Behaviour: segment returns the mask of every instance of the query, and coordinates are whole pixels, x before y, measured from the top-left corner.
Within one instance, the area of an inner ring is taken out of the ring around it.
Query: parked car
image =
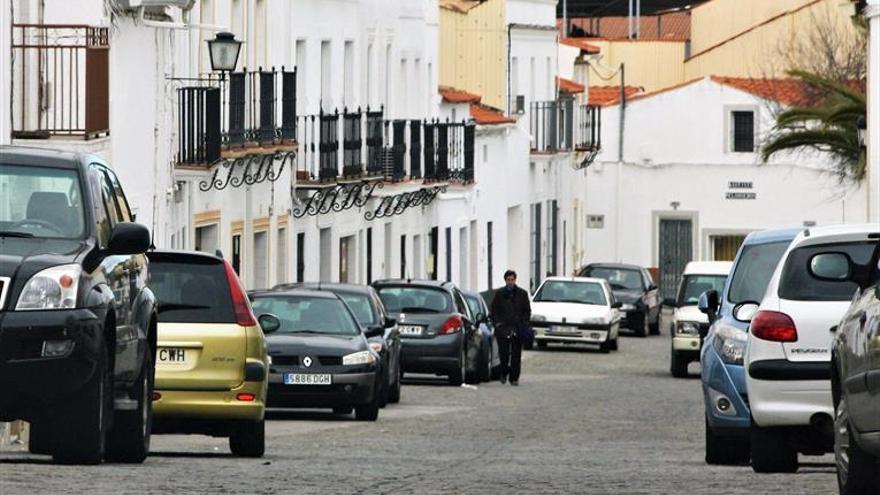
[[[531,324],[535,331],[535,341],[539,349],[546,348],[549,343],[581,343],[598,345],[602,353],[618,349],[618,340],[621,303],[617,302],[607,281],[600,278],[568,277],[548,277],[542,283],[533,297],[532,304]]]
[[[658,335],[661,315],[661,302],[658,288],[647,270],[639,266],[613,263],[595,263],[586,266],[579,271],[578,276],[605,279],[609,284],[616,300],[622,303],[620,310],[622,314],[621,327],[630,329],[638,336],[643,337],[649,334]]]
[[[386,309],[397,322],[402,341],[402,368],[404,373],[427,373],[448,377],[450,384],[461,385],[465,380],[476,381],[477,359],[468,359],[470,348],[479,348],[481,338],[478,326],[460,290],[453,283],[424,280],[382,280],[372,283]]]
[[[267,337],[269,352],[271,359],[269,380],[268,407],[315,408],[332,408],[336,414],[350,414],[353,409],[357,420],[375,421],[379,413],[382,370],[378,354],[370,348],[367,338],[383,335],[384,328],[362,328],[351,309],[342,298],[330,291],[289,290],[261,291],[251,293],[252,306],[261,319],[270,314],[280,320],[278,330]]]
[[[671,340],[670,363],[670,371],[673,377],[687,377],[687,369],[690,362],[699,360],[702,341],[708,331],[709,323],[707,316],[698,309],[697,305],[700,297],[705,291],[722,291],[733,262],[691,262],[686,265],[676,298],[664,301],[664,305],[674,307],[670,329]]]
[[[135,223],[119,180],[106,162],[91,155],[13,147],[0,147],[0,253],[0,384],[0,421],[24,420],[31,423],[30,452],[52,455],[57,462],[95,465],[103,460],[141,463],[149,452],[152,416],[151,401],[157,311],[154,297],[147,285],[148,261],[142,254],[151,246],[148,228]]]
[[[749,438],[750,416],[743,364],[743,359],[747,338],[748,323],[736,320],[732,313],[733,307],[741,302],[761,299],[766,291],[771,275],[792,239],[801,229],[757,231],[746,237],[738,252],[722,293],[710,289],[699,297],[698,308],[707,315],[711,325],[701,350],[701,382],[704,402],[705,420],[705,459],[708,464],[740,464],[749,462]]]
[[[489,316],[489,308],[480,293],[475,291],[463,291],[462,293],[469,308],[477,323],[480,334],[480,346],[469,350],[469,359],[477,359],[477,379],[481,382],[487,382],[493,380],[500,371],[500,360],[497,340],[494,331],[494,325]]]
[[[742,321],[750,321],[750,329],[744,362],[752,419],[750,440],[752,468],[757,472],[795,472],[798,468],[798,454],[819,455],[833,451],[833,408],[830,379],[831,336],[829,329],[841,321],[859,285],[848,279],[821,279],[811,274],[828,268],[836,262],[834,257],[822,257],[817,255],[829,251],[841,254],[857,265],[867,265],[874,253],[877,225],[843,225],[806,229],[793,240],[776,269],[762,301],[742,301],[733,310],[733,316]]]
[[[829,280],[850,279],[859,286],[859,290],[839,325],[831,329],[835,336],[832,348],[832,373],[831,377],[832,397],[835,410],[834,425],[834,446],[837,475],[841,495],[880,494],[880,401],[880,317],[880,249],[876,248],[869,266],[859,266],[835,250],[821,256],[831,259],[821,260],[816,255],[812,264],[814,275]],[[880,234],[871,237],[877,242]]]
[[[229,438],[229,445],[233,454],[246,457],[261,457],[265,449],[264,415],[267,391],[269,362],[264,332],[270,333],[278,322],[271,322],[261,331],[244,290],[230,263],[214,255],[204,253],[158,250],[147,253],[151,264],[150,285],[159,302],[159,320],[154,401],[154,433],[203,434]]]
[[[383,378],[379,394],[380,400],[380,407],[384,407],[388,403],[399,403],[401,394],[401,370],[400,361],[401,345],[399,332],[395,321],[389,317],[375,290],[369,286],[349,284],[316,282],[308,283],[282,284],[272,290],[285,290],[295,288],[330,291],[340,296],[350,306],[362,328],[382,328],[382,334],[373,336],[368,338],[369,345],[380,357]]]

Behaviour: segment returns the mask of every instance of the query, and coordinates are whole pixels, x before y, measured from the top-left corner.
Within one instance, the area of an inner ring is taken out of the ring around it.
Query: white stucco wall
[[[13,4],[3,2],[0,6],[0,145],[9,143],[11,139],[11,76],[12,72],[11,51],[11,34],[12,14]]]
[[[868,56],[869,73],[868,71],[868,186],[871,195],[870,204],[871,221],[880,222],[880,61],[880,19],[880,0],[867,0],[868,6],[865,13],[869,20],[870,26]]]
[[[734,153],[726,151],[729,132],[727,125],[728,112],[735,109],[753,109],[762,135],[773,123],[768,104],[744,92],[721,85],[707,79],[669,92],[633,101],[627,106],[623,163],[617,162],[619,113],[618,106],[603,108],[602,139],[603,149],[588,173],[588,215],[605,215],[604,228],[587,230],[587,261],[621,261],[655,267],[658,263],[658,227],[660,218],[690,218],[693,222],[693,259],[711,259],[709,235],[742,234],[759,229],[801,226],[806,222],[821,224],[865,221],[866,188],[840,187],[836,178],[828,174],[827,156],[800,154],[776,158],[767,164],[760,164],[757,153]],[[756,199],[726,199],[727,192],[740,190],[731,188],[729,182],[751,182],[753,187],[742,191],[756,193]]]

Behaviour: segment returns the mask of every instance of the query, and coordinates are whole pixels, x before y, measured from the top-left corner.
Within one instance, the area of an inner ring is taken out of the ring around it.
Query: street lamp
[[[207,41],[209,48],[210,63],[213,71],[220,71],[221,73],[234,71],[238,60],[241,45],[241,41],[236,40],[234,34],[227,32],[220,32],[216,34],[215,39]]]
[[[857,124],[858,142],[860,147],[865,147],[867,139],[867,125],[865,116],[859,116],[857,120]]]

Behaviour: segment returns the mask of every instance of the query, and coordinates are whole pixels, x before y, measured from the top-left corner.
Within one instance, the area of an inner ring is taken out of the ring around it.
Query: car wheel
[[[672,376],[678,378],[683,378],[688,376],[688,366],[689,362],[683,357],[681,353],[671,349],[670,366],[670,371]]]
[[[619,337],[615,337],[614,339],[610,341],[610,349],[614,351],[620,350],[619,349]]]
[[[334,414],[343,415],[347,415],[351,414],[354,408],[351,406],[338,406],[340,407],[335,407],[333,408],[333,412]]]
[[[376,421],[379,413],[379,401],[378,397],[374,397],[373,400],[368,403],[363,405],[355,406],[355,419],[359,421]]]
[[[480,382],[489,382],[491,378],[491,366],[490,351],[488,347],[484,344],[481,348],[480,356],[478,362],[479,375],[478,378]]]
[[[56,429],[59,434],[55,441],[53,457],[56,462],[66,464],[98,464],[103,460],[105,449],[108,425],[113,409],[113,375],[107,354],[99,357],[92,377],[79,393],[75,395],[68,408],[63,421]]]
[[[651,335],[660,335],[660,316],[659,311],[655,322],[650,324],[649,327],[649,331]]]
[[[145,354],[140,375],[132,392],[132,397],[137,403],[136,409],[131,411],[116,411],[113,426],[109,433],[106,457],[108,461],[127,463],[143,463],[149,453],[152,422],[152,397],[154,382],[154,363],[152,353],[148,346]]]
[[[537,348],[540,350],[546,350],[548,345],[549,344],[545,341],[536,341]]]
[[[880,466],[877,459],[861,449],[853,436],[849,421],[846,397],[842,394],[835,410],[834,454],[840,495],[851,495],[874,494],[880,492]]]
[[[460,352],[459,361],[459,366],[457,370],[452,371],[448,378],[448,380],[451,385],[458,386],[462,385],[464,383],[466,372],[465,365],[466,367],[466,358],[463,348]]]
[[[758,473],[795,473],[798,468],[798,461],[797,452],[787,442],[785,431],[780,428],[763,428],[756,425],[752,419],[750,434],[750,455],[753,470]]]
[[[709,425],[708,420],[704,417],[705,427],[705,460],[707,464],[714,465],[739,465],[748,463],[750,455],[748,438],[727,438],[716,435]]]
[[[383,373],[383,378],[378,392],[379,396],[378,406],[381,408],[387,407],[386,406],[389,401],[390,389],[389,377],[384,373]]]
[[[52,451],[52,443],[54,434],[50,426],[51,421],[42,422],[31,422],[28,441],[28,449],[31,454],[42,455],[51,455]]]
[[[229,440],[230,449],[233,454],[240,457],[246,457],[257,458],[263,456],[265,449],[265,424],[263,420],[257,421],[242,421],[233,425]]]
[[[402,379],[402,372],[398,372],[397,378],[389,393],[388,400],[389,403],[396,404],[400,402],[401,395]]]
[[[649,326],[647,318],[647,314],[641,318],[640,323],[634,330],[636,336],[641,337],[646,337],[649,332]]]

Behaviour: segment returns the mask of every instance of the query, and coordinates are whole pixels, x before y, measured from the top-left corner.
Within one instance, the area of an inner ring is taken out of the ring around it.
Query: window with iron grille
[[[731,111],[732,135],[732,152],[754,152],[754,143],[755,139],[754,132],[754,111]]]
[[[533,291],[537,289],[542,278],[541,267],[541,203],[536,203],[531,206],[530,252],[530,266],[531,270],[530,285],[530,290]]]
[[[558,230],[558,211],[557,200],[549,200],[547,206],[548,210],[547,235],[548,248],[547,253],[547,275],[557,276],[558,250],[557,234]]]
[[[296,249],[297,261],[296,274],[297,272],[296,282],[305,282],[305,232],[301,232],[297,234]]]
[[[493,222],[487,222],[487,288],[491,289],[493,285],[492,283],[493,279]]]

